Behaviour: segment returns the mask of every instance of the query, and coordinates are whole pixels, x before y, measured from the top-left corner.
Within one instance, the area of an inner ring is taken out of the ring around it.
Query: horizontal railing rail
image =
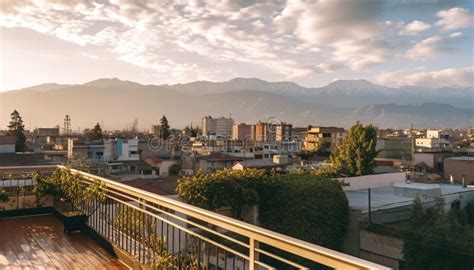
[[[75,202],[83,209],[93,209],[87,224],[100,235],[135,258],[140,263],[144,265],[155,263],[157,259],[167,258],[174,261],[182,269],[276,269],[283,265],[292,269],[312,269],[317,264],[339,269],[390,269],[380,265],[278,233],[200,208],[185,203],[168,197],[155,194],[79,170],[70,169],[70,172],[81,177],[86,184],[100,182],[106,194],[106,199],[102,201],[96,199],[88,201]],[[36,171],[37,167],[23,167],[0,167],[0,171]],[[62,169],[68,169],[63,166],[57,166]]]

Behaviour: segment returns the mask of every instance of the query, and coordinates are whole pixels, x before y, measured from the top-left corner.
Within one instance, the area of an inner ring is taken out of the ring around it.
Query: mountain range
[[[25,120],[27,128],[61,125],[66,114],[71,116],[73,129],[77,130],[93,126],[96,122],[103,123],[106,129],[123,129],[137,118],[140,130],[149,128],[151,124],[158,124],[162,115],[166,115],[172,127],[181,128],[190,123],[200,124],[200,118],[206,115],[219,116],[231,116],[238,122],[251,123],[273,117],[297,126],[316,125],[330,125],[348,127],[358,120],[364,123],[372,123],[382,128],[397,127],[407,127],[412,123],[417,127],[441,128],[446,127],[464,127],[474,125],[474,87],[447,87],[434,89],[430,88],[408,86],[396,88],[377,85],[365,80],[340,80],[318,88],[303,87],[293,82],[269,82],[254,78],[237,78],[223,82],[198,81],[184,84],[164,85],[144,85],[134,82],[103,78],[83,84],[69,85],[50,83],[0,93],[0,127],[5,127],[9,119],[9,115],[14,109],[18,110]]]

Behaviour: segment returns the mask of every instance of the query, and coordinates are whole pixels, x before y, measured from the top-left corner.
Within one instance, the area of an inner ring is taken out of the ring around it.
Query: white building
[[[218,117],[220,118],[214,118],[211,116],[205,116],[202,120],[202,131],[204,136],[214,135],[219,136],[232,136],[234,121],[232,118]]]
[[[104,141],[104,150],[103,159],[107,161],[117,160],[120,161],[124,161],[139,160],[138,145],[138,139],[126,139],[118,138],[114,140],[111,139]]]
[[[434,150],[449,150],[452,148],[452,144],[450,140],[451,136],[451,131],[449,130],[427,130],[426,137],[427,138],[417,138],[415,142],[417,148],[428,148]]]

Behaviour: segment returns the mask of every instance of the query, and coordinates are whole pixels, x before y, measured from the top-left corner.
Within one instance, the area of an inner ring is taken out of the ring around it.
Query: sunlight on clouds
[[[200,79],[219,79],[224,72],[218,68],[224,65],[252,65],[270,74],[287,79],[310,78],[323,74],[341,71],[360,71],[368,67],[387,63],[396,52],[392,44],[403,41],[394,40],[392,36],[413,37],[414,45],[404,44],[400,48],[409,48],[407,53],[408,59],[426,59],[450,51],[451,43],[459,39],[463,33],[436,33],[432,31],[449,31],[472,26],[472,15],[469,10],[457,7],[430,14],[436,21],[421,21],[416,19],[391,21],[383,17],[385,5],[382,1],[261,1],[226,0],[196,1],[151,1],[115,0],[97,2],[85,1],[45,1],[36,0],[32,1],[5,1],[1,8],[0,27],[23,27],[83,46],[99,46],[110,52],[115,53],[118,59],[137,66],[154,70],[157,77],[178,81]],[[425,31],[430,34],[429,38],[417,38],[418,34]]]
[[[379,74],[376,78],[376,82],[384,85],[399,86],[407,85],[431,87],[456,86],[470,86],[474,85],[474,67],[466,67],[462,68],[454,68],[431,71],[402,71]]]

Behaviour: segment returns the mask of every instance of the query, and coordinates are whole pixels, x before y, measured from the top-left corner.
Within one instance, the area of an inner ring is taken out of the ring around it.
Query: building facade
[[[247,124],[243,123],[239,123],[241,124],[235,124],[233,125],[232,138],[234,140],[242,140],[242,141],[246,140],[251,139],[252,135],[252,125]]]
[[[234,120],[233,119],[229,117],[229,118],[222,117],[214,118],[211,116],[205,116],[202,120],[202,132],[204,136],[214,135],[219,136],[223,136],[223,137],[227,136],[231,138],[233,129],[234,124]]]
[[[333,154],[337,148],[337,145],[342,144],[347,134],[344,128],[334,127],[315,127],[309,126],[304,139],[303,144],[303,149],[309,151],[317,151],[322,147],[326,147]]]

